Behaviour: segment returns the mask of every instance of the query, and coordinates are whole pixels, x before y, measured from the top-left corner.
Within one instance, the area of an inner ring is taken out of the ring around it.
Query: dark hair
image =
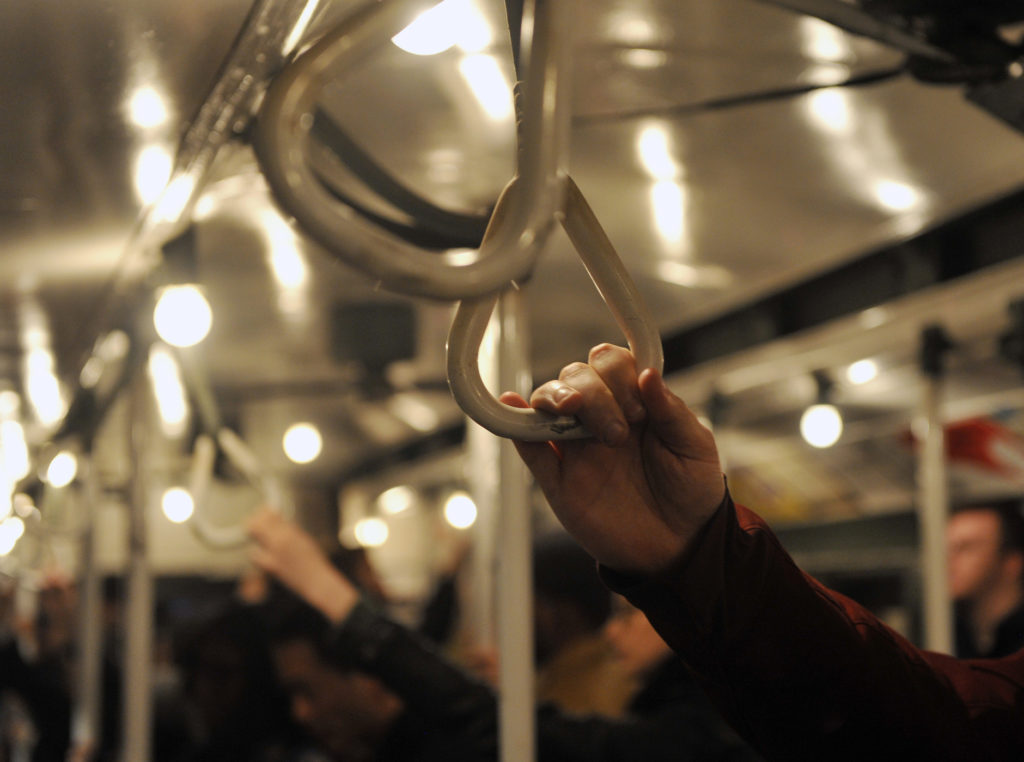
[[[1001,498],[988,501],[974,501],[956,506],[952,511],[952,515],[973,511],[988,511],[994,513],[999,519],[1001,531],[1001,548],[1004,553],[1016,552],[1024,553],[1024,506],[1019,498]]]
[[[558,531],[538,538],[534,543],[533,559],[534,591],[539,595],[574,606],[580,611],[591,626],[597,629],[608,619],[611,609],[611,594],[598,575],[596,561],[566,533]]]

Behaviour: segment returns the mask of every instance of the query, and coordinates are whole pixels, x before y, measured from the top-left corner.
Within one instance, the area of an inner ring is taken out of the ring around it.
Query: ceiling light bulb
[[[154,310],[154,325],[159,336],[167,343],[177,347],[188,347],[197,344],[207,336],[212,326],[212,313],[209,303],[196,285],[175,285],[162,289]]]
[[[10,553],[14,546],[24,533],[25,529],[25,524],[19,517],[11,517],[0,523],[0,556],[4,556]]]
[[[358,520],[354,528],[355,538],[360,545],[364,547],[380,547],[387,541],[389,534],[388,525],[383,519],[375,517],[370,517]]]
[[[47,469],[46,476],[46,481],[52,486],[58,488],[62,488],[70,484],[74,479],[77,473],[77,459],[71,452],[65,451],[61,451],[52,459]]]
[[[318,429],[312,423],[296,423],[289,427],[285,433],[282,442],[283,448],[287,457],[295,463],[302,464],[311,462],[319,456],[322,450],[322,438]]]
[[[192,496],[186,489],[179,487],[174,487],[165,491],[161,500],[161,507],[165,516],[173,523],[184,523],[194,514],[194,502]]]
[[[811,445],[818,448],[826,448],[835,444],[841,436],[843,428],[842,418],[837,408],[830,404],[816,404],[807,408],[801,417],[800,430],[802,437]]]
[[[457,529],[467,529],[475,523],[477,516],[477,507],[471,497],[466,492],[454,492],[447,500],[444,507],[444,514],[447,521],[451,526]]]
[[[426,56],[438,54],[452,47],[456,42],[456,33],[459,26],[456,3],[451,0],[447,0],[422,13],[403,30],[392,38],[392,42],[401,49],[415,55]]]
[[[877,377],[878,373],[878,366],[873,360],[867,359],[863,359],[850,365],[847,371],[847,379],[853,384],[858,385],[866,383]]]
[[[407,486],[401,485],[386,489],[377,499],[377,503],[381,510],[388,514],[395,515],[403,512],[412,507],[415,499],[415,495],[412,489]]]

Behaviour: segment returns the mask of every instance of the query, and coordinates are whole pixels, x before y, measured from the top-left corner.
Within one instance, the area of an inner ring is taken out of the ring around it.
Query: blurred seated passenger
[[[950,593],[956,605],[956,655],[961,658],[995,658],[1012,654],[1024,645],[1024,522],[1018,500],[1006,500],[965,505],[954,510],[947,525]]]

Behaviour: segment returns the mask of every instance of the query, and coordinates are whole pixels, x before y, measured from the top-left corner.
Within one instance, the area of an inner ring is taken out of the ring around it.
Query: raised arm
[[[734,726],[771,760],[943,759],[964,760],[1024,759],[1024,654],[997,662],[969,664],[919,650],[858,605],[800,573],[763,520],[743,507],[734,506],[725,491],[713,438],[653,370],[636,369],[629,351],[603,344],[591,351],[587,364],[574,363],[534,392],[529,404],[553,413],[577,415],[598,438],[560,443],[517,443],[518,449],[565,527],[604,565],[605,580],[644,611],[666,641],[686,660]],[[528,404],[516,395],[504,395],[506,404]]]

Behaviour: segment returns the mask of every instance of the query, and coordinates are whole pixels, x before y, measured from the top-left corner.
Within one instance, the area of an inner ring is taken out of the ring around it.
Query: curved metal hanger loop
[[[496,295],[482,299],[460,302],[448,338],[447,372],[452,394],[464,412],[483,427],[500,436],[528,441],[584,438],[590,435],[576,418],[552,416],[541,411],[516,408],[503,404],[488,391],[482,380],[477,360],[480,346],[490,318],[498,299]],[[599,222],[574,181],[566,175],[561,223],[596,287],[608,305],[635,355],[638,369],[655,368],[661,373],[663,366],[663,348],[653,318]]]
[[[196,441],[189,475],[188,488],[194,503],[194,510],[188,522],[193,532],[200,541],[215,549],[238,548],[249,542],[248,533],[243,525],[215,525],[209,521],[204,509],[208,502],[218,447],[228,460],[261,495],[266,503],[277,510],[281,510],[284,503],[283,496],[277,482],[266,475],[259,461],[245,442],[232,430],[222,426],[215,435],[201,434]]]
[[[205,514],[218,450],[249,484],[257,490],[266,504],[273,509],[284,512],[288,507],[281,485],[271,475],[243,439],[223,422],[208,378],[192,356],[185,350],[172,347],[180,367],[184,384],[194,402],[203,432],[196,438],[188,479],[188,488],[193,500],[193,512],[187,523],[200,541],[215,549],[233,548],[248,544],[249,538],[244,525],[222,526],[211,523]]]
[[[403,242],[365,224],[354,210],[339,203],[324,189],[308,162],[308,142],[320,93],[330,81],[329,73],[352,68],[408,24],[414,11],[424,6],[421,0],[392,0],[371,3],[327,34],[283,70],[270,85],[261,108],[254,135],[254,145],[260,165],[276,200],[313,238],[345,262],[381,281],[386,288],[407,294],[445,300],[473,298],[504,289],[508,284],[528,277],[551,229],[558,190],[557,168],[556,69],[552,53],[554,40],[545,39],[531,47],[528,82],[523,92],[524,103],[521,142],[516,179],[520,190],[509,200],[502,226],[495,228],[487,243],[482,244],[472,264],[450,265],[435,253]]]

